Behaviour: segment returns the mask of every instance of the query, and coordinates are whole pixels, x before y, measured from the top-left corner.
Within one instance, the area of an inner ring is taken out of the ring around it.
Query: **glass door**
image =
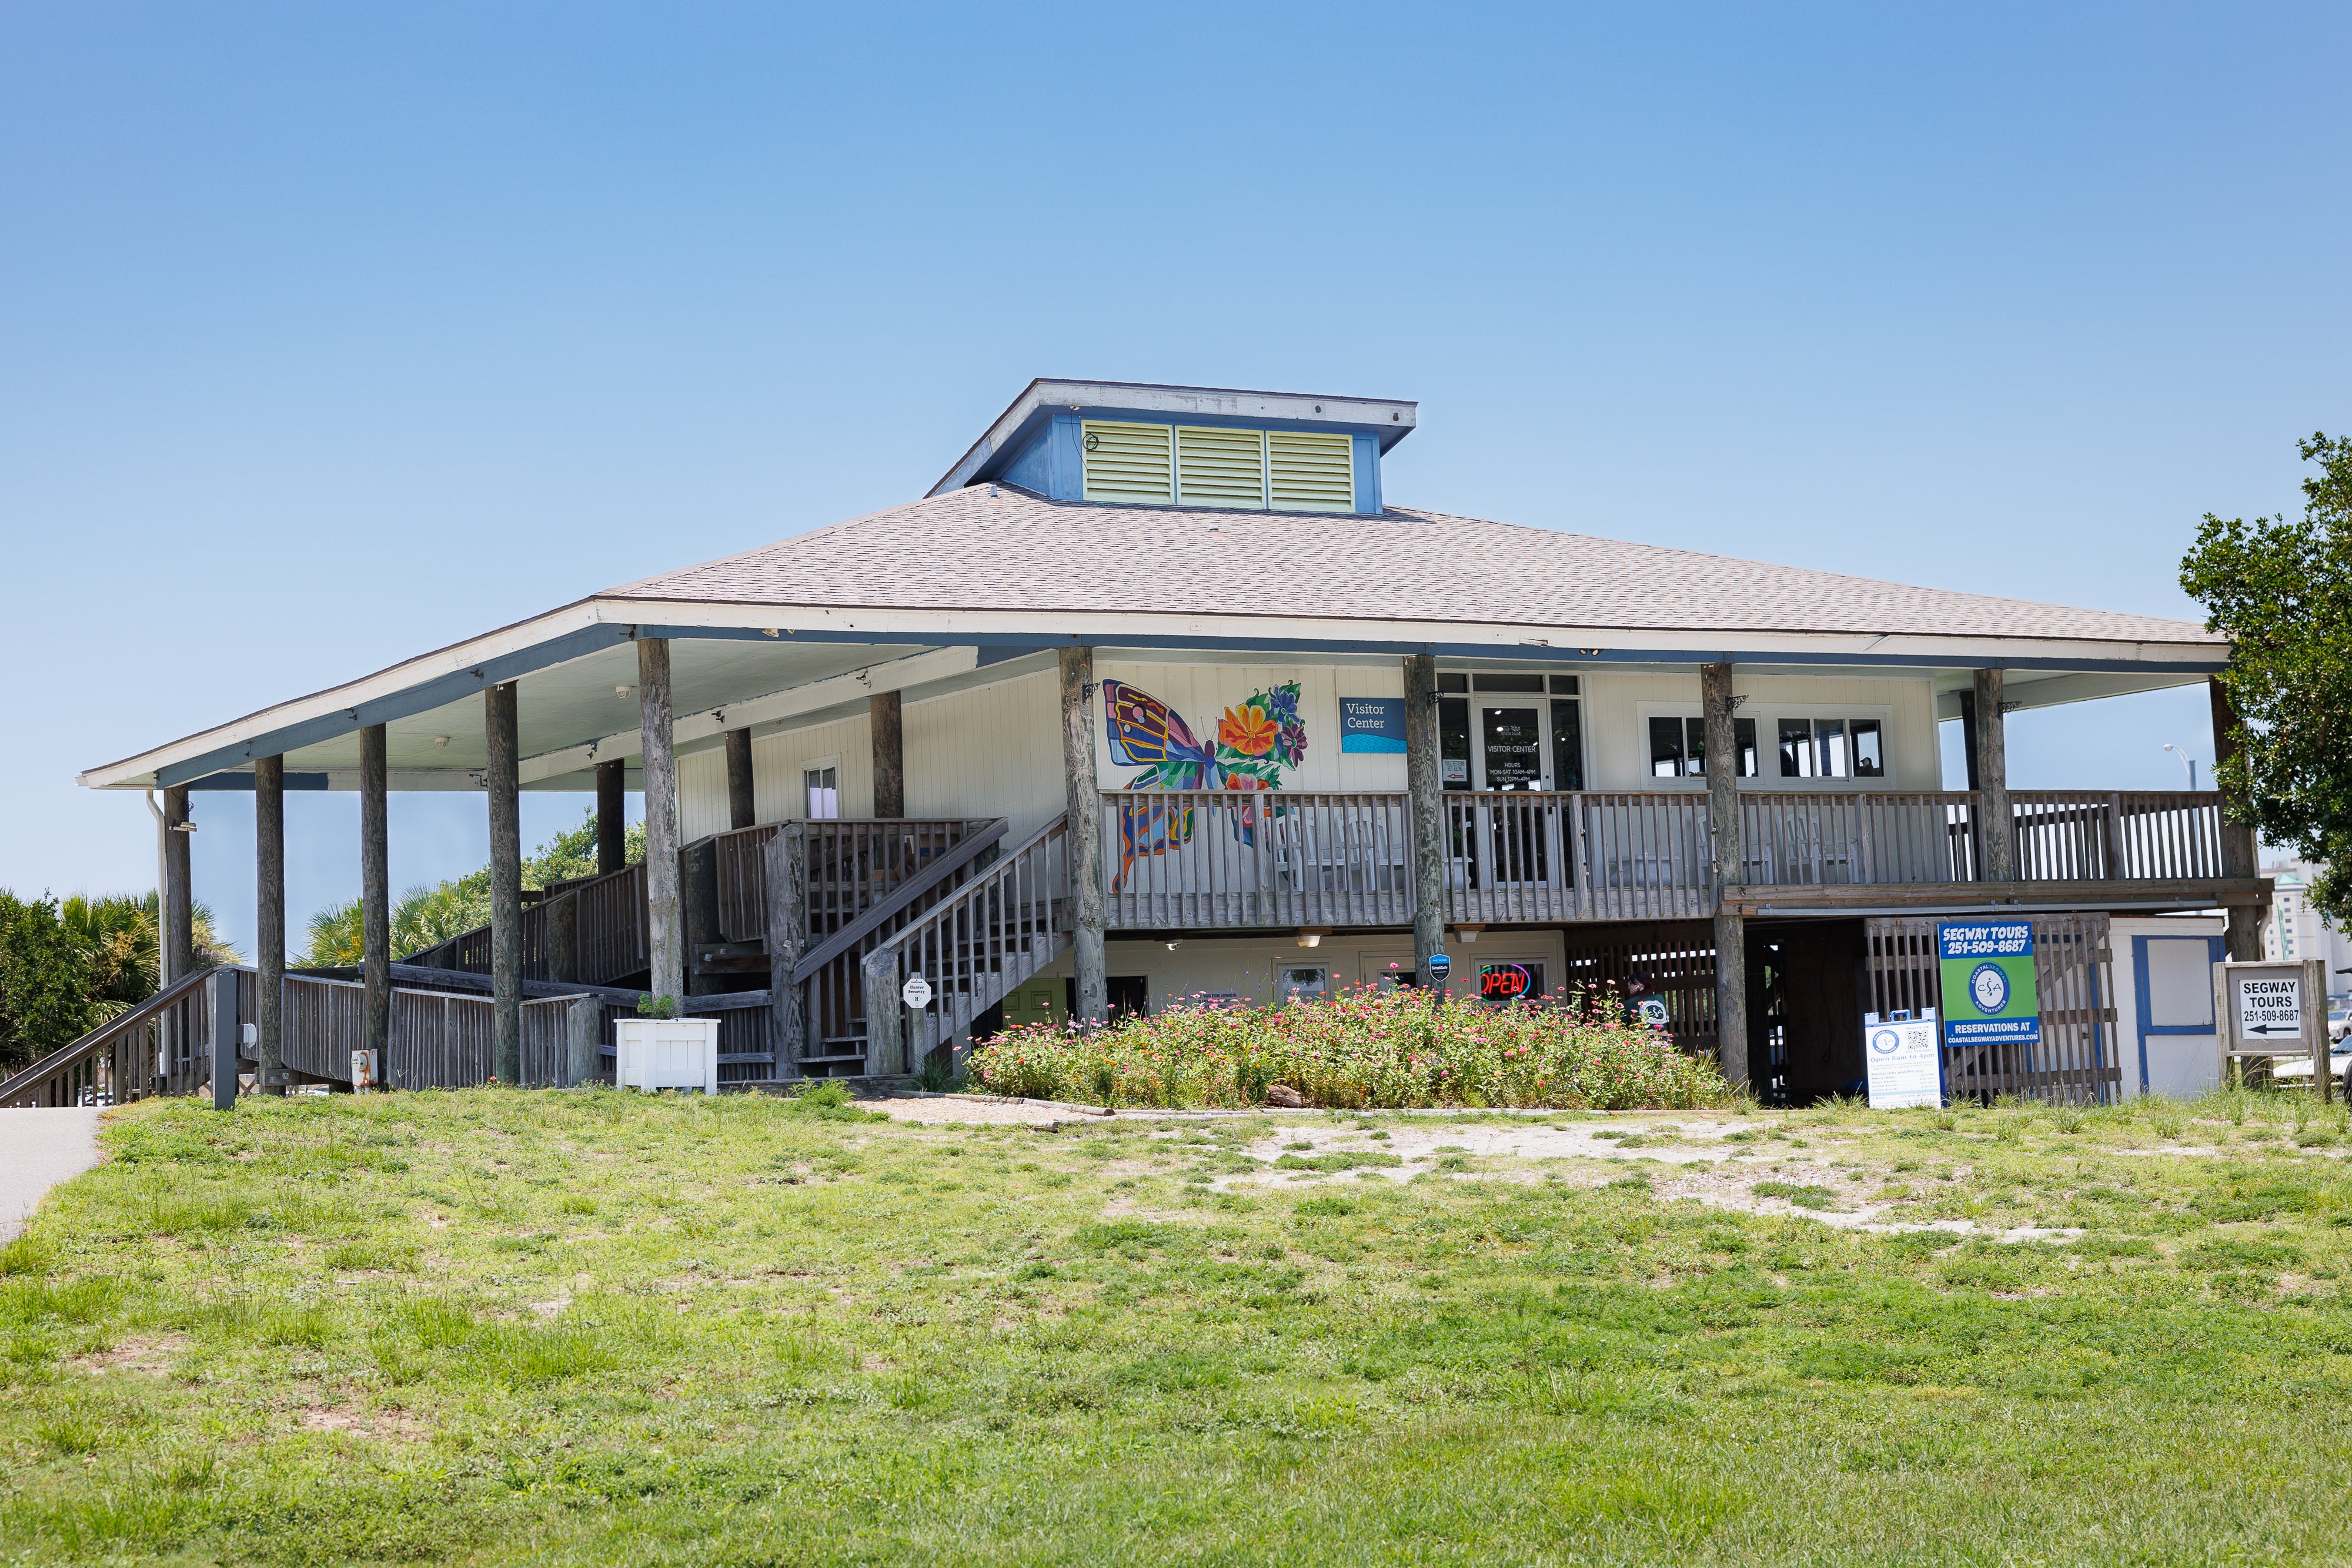
[[[1538,793],[1547,788],[1543,764],[1548,744],[1543,704],[1507,705],[1480,703],[1478,709],[1480,781],[1483,789],[1495,793]],[[1483,813],[1488,818],[1483,837],[1488,849],[1490,885],[1541,883],[1549,880],[1550,810],[1531,802],[1489,805]]]

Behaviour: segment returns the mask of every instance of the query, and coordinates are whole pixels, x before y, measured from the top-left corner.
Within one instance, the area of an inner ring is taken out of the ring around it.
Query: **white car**
[[[2352,1007],[2341,1005],[2332,1005],[2329,1010],[2327,1019],[2328,1035],[2331,1043],[2341,1043],[2346,1038],[2347,1026],[2352,1026]]]

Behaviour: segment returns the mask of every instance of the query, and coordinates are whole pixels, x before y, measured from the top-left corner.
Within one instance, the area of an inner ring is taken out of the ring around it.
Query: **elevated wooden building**
[[[1417,982],[1442,945],[1462,998],[1556,998],[1602,980],[1665,998],[1676,1033],[1770,1096],[1800,1101],[1858,1080],[1862,1011],[1933,1003],[1932,921],[1960,911],[2028,914],[2043,947],[2044,1047],[1948,1063],[1975,1089],[2097,1100],[2137,1088],[2116,1033],[2105,920],[2114,912],[2228,911],[2232,952],[2260,953],[2254,847],[2210,792],[2011,789],[2001,738],[2008,712],[2210,680],[2231,650],[2196,624],[1912,587],[1454,516],[1389,503],[1381,463],[1416,423],[1409,402],[1044,380],[1031,384],[921,500],[620,588],[87,772],[89,787],[160,790],[173,824],[201,789],[258,790],[263,966],[255,1006],[264,1077],[336,1075],[333,1056],[298,1040],[268,956],[283,951],[282,790],[361,790],[372,954],[348,1004],[365,1039],[388,1046],[397,990],[487,993],[490,1059],[520,1077],[526,1001],[648,988],[720,1015],[730,1081],[900,1071],[1009,1018],[1100,1017],[1203,993],[1261,1005],[1357,983]],[[425,955],[385,950],[384,791],[483,790],[492,822],[494,925]],[[525,900],[518,885],[517,790],[593,789],[607,829],[605,874]],[[622,791],[646,792],[647,862],[618,864]],[[1945,790],[1938,721],[1960,718],[1969,788]],[[175,961],[185,963],[186,854],[168,854]],[[918,1012],[899,998],[918,972],[935,998]]]

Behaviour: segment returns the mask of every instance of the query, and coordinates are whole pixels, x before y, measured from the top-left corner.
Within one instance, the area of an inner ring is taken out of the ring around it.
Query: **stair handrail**
[[[926,868],[796,962],[792,977],[793,985],[803,984],[842,954],[853,951],[866,937],[904,911],[912,902],[933,890],[1003,839],[1009,830],[1008,820],[997,817],[975,833],[968,833],[950,852],[934,858]]]
[[[955,915],[997,892],[1049,843],[1066,835],[1069,824],[1065,811],[1002,854],[998,860],[876,946],[864,958],[868,1039],[868,1071],[905,1071],[913,1053],[904,1051],[902,1005],[895,978],[906,951]],[[1029,973],[1058,955],[1063,932],[1051,925],[1055,890],[1048,888],[1042,896],[1049,927],[1038,934],[1046,956]],[[929,1020],[942,1021],[970,993],[944,989],[940,1012],[923,1011],[925,1051],[931,1049]],[[1069,867],[1065,866],[1061,896],[1067,897]],[[985,1007],[972,1007],[974,1016]]]
[[[27,1087],[55,1073],[71,1069],[112,1044],[119,1036],[141,1027],[196,988],[216,970],[207,967],[181,977],[138,1004],[103,1022],[56,1051],[0,1081],[0,1107],[9,1106]],[[232,970],[241,966],[219,966]]]

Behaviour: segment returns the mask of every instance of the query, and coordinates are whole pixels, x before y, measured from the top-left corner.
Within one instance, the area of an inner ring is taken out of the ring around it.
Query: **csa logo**
[[[1969,987],[1970,998],[1982,1013],[1989,1015],[2000,1014],[2009,998],[2010,983],[2006,973],[1997,965],[1989,962],[1979,965],[1970,975]]]

